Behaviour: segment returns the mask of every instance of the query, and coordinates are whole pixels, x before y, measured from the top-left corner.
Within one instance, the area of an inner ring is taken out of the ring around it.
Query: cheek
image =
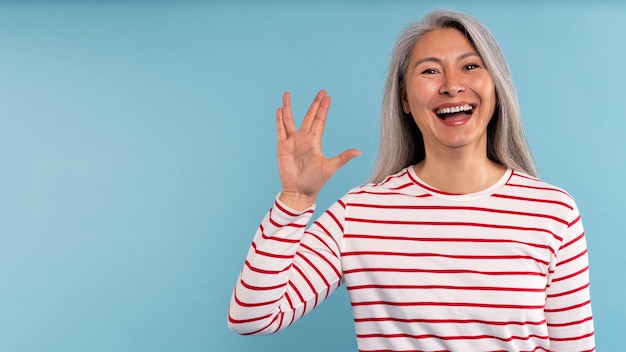
[[[493,115],[495,112],[498,101],[493,83],[486,85],[485,90],[485,95],[483,98],[483,102],[488,108],[488,122],[492,119]]]
[[[495,87],[494,83],[492,79],[489,75],[487,75],[480,78],[475,82],[475,86],[483,99],[489,101],[496,101],[496,96]]]
[[[410,86],[407,84],[406,93],[406,98],[411,106],[414,108],[420,108],[428,105],[428,103],[433,96],[435,96],[438,91],[434,82],[426,81],[427,82],[421,81],[412,81]]]

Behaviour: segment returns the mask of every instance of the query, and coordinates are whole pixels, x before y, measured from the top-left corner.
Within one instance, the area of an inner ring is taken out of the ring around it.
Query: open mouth
[[[469,104],[462,105],[449,107],[444,107],[436,109],[435,112],[438,117],[443,120],[448,120],[463,119],[472,114],[474,110],[473,106]]]

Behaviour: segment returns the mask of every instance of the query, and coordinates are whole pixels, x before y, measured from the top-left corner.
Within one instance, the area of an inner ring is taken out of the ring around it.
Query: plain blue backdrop
[[[518,89],[524,123],[542,178],[568,190],[577,200],[587,232],[591,264],[592,295],[599,351],[618,351],[622,347],[625,315],[626,219],[624,212],[626,161],[626,66],[626,4],[605,1],[588,5],[584,2],[410,1],[130,1],[0,1],[0,351],[32,352],[137,351],[355,351],[356,346],[349,303],[343,287],[312,314],[288,329],[270,337],[241,337],[227,330],[226,319],[230,294],[255,230],[279,190],[275,156],[274,115],[283,91],[291,90],[296,114],[301,117],[317,90],[325,87],[333,99],[323,147],[328,155],[354,146],[364,153],[339,172],[321,193],[318,206],[322,210],[347,190],[367,180],[376,154],[381,97],[390,51],[400,30],[430,10],[444,7],[468,12],[487,25],[501,44]]]

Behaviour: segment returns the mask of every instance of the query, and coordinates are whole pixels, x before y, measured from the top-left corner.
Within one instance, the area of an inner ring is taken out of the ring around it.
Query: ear
[[[410,114],[410,106],[409,106],[406,94],[406,90],[403,88],[400,93],[401,97],[402,110],[403,110],[405,114]]]

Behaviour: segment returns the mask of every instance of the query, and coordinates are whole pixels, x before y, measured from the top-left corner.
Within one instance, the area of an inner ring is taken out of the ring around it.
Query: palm
[[[332,175],[342,166],[354,157],[360,154],[359,150],[349,149],[332,158],[325,157],[321,149],[321,141],[327,114],[330,106],[330,100],[325,91],[320,91],[311,105],[305,116],[300,129],[296,130],[291,110],[290,97],[288,92],[283,95],[283,106],[277,110],[277,120],[278,144],[277,153],[280,176],[283,189],[282,194],[314,199],[319,191]]]

